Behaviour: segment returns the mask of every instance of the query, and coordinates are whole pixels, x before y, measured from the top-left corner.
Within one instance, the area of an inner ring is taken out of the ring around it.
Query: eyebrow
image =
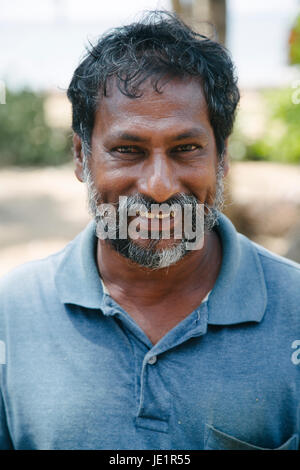
[[[171,136],[171,140],[175,140],[177,141],[182,140],[193,137],[207,137],[207,133],[203,129],[199,128],[192,128],[192,129],[182,132],[182,133]],[[133,142],[146,142],[149,140],[134,134],[133,134],[126,132],[121,132],[115,136],[117,139]]]
[[[148,140],[137,135],[128,133],[126,132],[122,132],[118,134],[117,133],[116,137],[121,140],[129,141],[140,142],[144,142]]]
[[[207,136],[207,134],[204,129],[198,128],[194,128],[184,132],[183,132],[175,136],[174,135],[174,140],[182,140],[193,137],[200,137]]]

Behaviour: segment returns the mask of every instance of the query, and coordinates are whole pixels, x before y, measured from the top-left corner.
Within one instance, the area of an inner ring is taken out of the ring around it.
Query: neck
[[[141,302],[155,304],[163,297],[170,296],[177,292],[180,285],[180,292],[191,292],[196,289],[202,289],[205,295],[212,288],[218,274],[221,263],[221,243],[216,232],[213,231],[206,234],[203,247],[199,250],[194,250],[190,252],[178,262],[170,267],[157,270],[152,270],[144,268],[122,256],[113,248],[102,240],[98,240],[97,251],[97,261],[99,271],[104,283],[113,297],[125,295],[129,298],[137,299]]]

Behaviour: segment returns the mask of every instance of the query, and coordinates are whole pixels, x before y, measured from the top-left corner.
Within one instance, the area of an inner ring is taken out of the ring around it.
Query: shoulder
[[[0,319],[7,318],[23,319],[25,317],[32,317],[46,311],[50,313],[61,308],[61,290],[68,286],[73,293],[81,286],[84,275],[82,266],[87,251],[91,251],[92,254],[87,262],[89,272],[91,268],[90,264],[93,257],[94,249],[94,225],[91,223],[61,250],[45,258],[28,262],[19,266],[0,278]]]
[[[287,317],[289,313],[296,316],[298,322],[300,318],[300,264],[282,256],[277,255],[258,244],[251,241],[242,235],[238,235],[241,241],[241,246],[245,243],[251,246],[258,263],[261,267],[262,276],[264,281],[268,302],[268,307],[272,310],[279,309],[284,312]]]
[[[54,295],[54,279],[57,267],[65,251],[66,247],[64,249],[45,258],[32,261],[23,264],[15,268],[0,278],[0,316],[6,311],[10,312],[15,309],[20,309],[24,312],[33,309],[35,304],[39,302],[39,299],[47,297],[48,298]]]
[[[251,244],[258,255],[262,265],[269,274],[273,274],[273,278],[279,275],[281,279],[283,274],[287,275],[289,280],[296,279],[294,280],[300,282],[300,264],[292,260],[282,256],[276,254],[268,250],[262,246],[256,243],[251,241]]]

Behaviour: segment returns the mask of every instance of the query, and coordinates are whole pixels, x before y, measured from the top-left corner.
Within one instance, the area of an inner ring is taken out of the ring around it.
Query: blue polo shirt
[[[2,279],[0,287],[0,449],[181,449],[298,449],[300,426],[300,272],[299,265],[269,252],[238,233],[226,217],[221,214],[218,229],[223,249],[222,266],[215,285],[208,298],[153,346],[148,338],[130,316],[104,290],[97,269],[95,254],[97,240],[93,222],[60,252],[45,259],[28,263],[14,270]]]

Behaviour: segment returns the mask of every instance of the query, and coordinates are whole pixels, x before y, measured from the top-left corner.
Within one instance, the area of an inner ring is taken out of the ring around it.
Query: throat
[[[98,249],[98,266],[101,258],[101,277],[111,297],[125,310],[144,332],[153,344],[160,340],[165,334],[195,310],[201,303],[206,296],[213,288],[220,270],[222,257],[221,243],[216,233],[211,232],[205,243],[205,250],[201,253],[193,252],[174,266],[157,271],[151,271],[125,263],[123,259],[119,269],[110,269],[115,267],[112,262],[114,257],[107,257]]]
[[[118,303],[136,323],[150,340],[153,345],[155,344],[172,329],[194,311],[202,302],[206,295],[206,290],[196,289],[193,292],[186,296],[180,294],[180,292],[175,296],[170,295],[160,299],[160,301],[155,303],[149,301],[146,303],[144,298],[142,304],[138,298],[135,302],[133,299],[124,298],[115,299]]]

